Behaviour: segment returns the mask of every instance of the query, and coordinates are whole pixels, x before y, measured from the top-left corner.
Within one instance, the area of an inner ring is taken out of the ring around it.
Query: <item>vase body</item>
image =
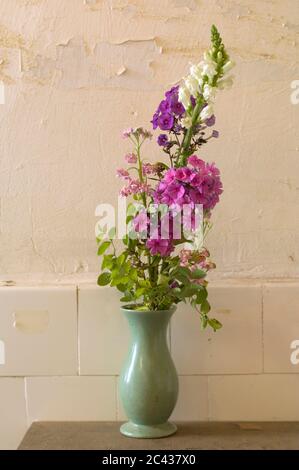
[[[175,309],[159,311],[141,311],[124,309],[122,310],[128,321],[131,333],[131,344],[128,355],[123,367],[120,378],[120,397],[129,422],[122,425],[121,431],[125,436],[140,438],[158,438],[173,434],[176,430],[176,425],[167,422],[176,404],[178,393],[178,376],[168,348],[167,339],[167,332],[170,319]]]

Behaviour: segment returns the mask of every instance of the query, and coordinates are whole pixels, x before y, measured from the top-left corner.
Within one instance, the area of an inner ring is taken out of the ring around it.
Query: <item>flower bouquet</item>
[[[127,168],[117,169],[117,176],[126,182],[120,193],[122,197],[131,198],[126,215],[127,232],[123,239],[123,251],[118,253],[114,242],[115,230],[98,235],[99,248],[97,253],[103,257],[101,274],[98,279],[98,285],[116,287],[122,294],[121,301],[127,305],[123,309],[128,319],[133,335],[133,344],[121,377],[121,392],[123,405],[131,421],[121,429],[124,434],[136,437],[158,437],[171,434],[175,429],[167,420],[175,404],[177,395],[177,376],[165,342],[167,324],[177,304],[187,301],[199,312],[203,329],[210,325],[215,331],[222,326],[217,319],[209,317],[209,307],[206,274],[215,267],[205,246],[205,237],[211,226],[211,214],[222,192],[222,184],[219,170],[214,163],[207,163],[196,155],[197,150],[220,134],[214,129],[215,119],[213,108],[216,91],[232,85],[232,77],[227,75],[233,65],[227,53],[217,28],[212,25],[210,50],[204,53],[204,60],[191,66],[189,75],[178,85],[166,92],[151,121],[154,130],[161,130],[156,140],[164,158],[154,163],[146,161],[142,155],[143,146],[153,135],[142,127],[123,131],[123,138],[132,143],[132,151],[126,155]]]

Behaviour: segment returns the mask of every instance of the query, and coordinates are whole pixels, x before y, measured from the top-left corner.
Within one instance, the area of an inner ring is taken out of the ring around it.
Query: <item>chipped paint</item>
[[[40,310],[18,310],[13,315],[13,325],[16,330],[22,333],[29,334],[39,334],[44,333],[47,329],[49,325],[49,312]]]

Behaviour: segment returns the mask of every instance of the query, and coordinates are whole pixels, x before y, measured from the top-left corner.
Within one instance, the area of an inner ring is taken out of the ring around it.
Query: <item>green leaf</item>
[[[137,299],[141,297],[141,295],[142,297],[146,289],[142,288],[138,288],[135,293],[135,298]]]
[[[111,243],[110,241],[106,241],[104,242],[99,246],[98,251],[98,255],[100,256],[104,254],[106,250],[110,247]]]
[[[109,284],[111,280],[111,276],[110,273],[106,272],[104,273],[103,273],[98,277],[98,281],[97,281],[99,286],[105,286]]]
[[[203,270],[197,269],[193,271],[191,271],[191,278],[194,279],[201,279],[205,277],[206,275],[206,274]]]
[[[103,259],[102,266],[101,265],[102,270],[107,269],[105,268],[112,269],[115,261],[113,261],[114,255],[110,254],[108,255],[104,255]]]
[[[208,323],[208,317],[206,315],[202,315],[201,318],[201,328],[204,329],[207,327]]]
[[[202,313],[205,314],[209,313],[209,312],[211,308],[209,302],[206,300],[205,300],[201,303],[201,307],[200,308]]]
[[[109,238],[112,239],[115,237],[116,233],[116,228],[114,227],[110,229],[108,235]]]
[[[196,299],[196,303],[198,304],[202,304],[205,300],[206,301],[208,293],[207,292],[206,288],[202,287],[197,293]]]
[[[218,331],[217,330],[222,328],[222,324],[216,319],[212,318],[214,319],[208,319],[208,324],[212,327],[214,331]]]
[[[116,286],[119,291],[123,293],[126,291],[127,287],[127,286],[123,284],[119,284]]]

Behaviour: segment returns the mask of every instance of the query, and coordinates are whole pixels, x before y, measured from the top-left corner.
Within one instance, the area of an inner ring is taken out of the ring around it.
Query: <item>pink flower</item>
[[[196,155],[193,155],[188,158],[188,163],[194,167],[197,168],[204,168],[205,164],[205,162],[197,157]]]
[[[148,185],[140,183],[139,180],[135,180],[128,178],[129,184],[125,187],[121,189],[120,194],[123,197],[128,197],[129,195],[140,194],[144,193],[149,194],[151,193],[151,189]]]
[[[134,230],[137,232],[143,232],[147,231],[149,220],[147,214],[143,211],[142,211],[134,218],[133,222]]]
[[[116,171],[117,178],[118,177],[122,179],[127,180],[129,179],[129,172],[126,170],[122,168],[118,169]]]
[[[137,161],[137,157],[134,153],[130,153],[126,155],[125,158],[126,161],[131,164],[135,164]]]
[[[123,129],[122,136],[124,139],[129,138],[134,131],[134,129],[133,128],[129,128],[124,130]]]
[[[145,165],[144,163],[142,167],[143,175],[149,175],[154,173],[154,170],[153,165],[149,164],[151,163],[146,163]]]

